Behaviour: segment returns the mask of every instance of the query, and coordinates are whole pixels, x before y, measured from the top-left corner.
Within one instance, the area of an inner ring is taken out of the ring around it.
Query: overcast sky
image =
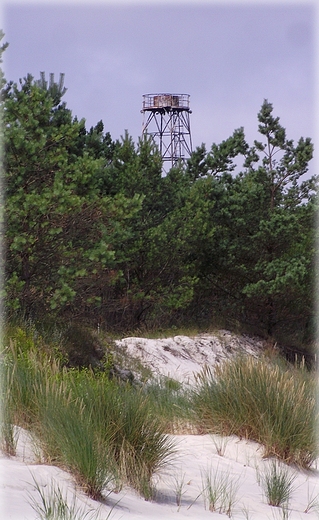
[[[75,117],[85,118],[88,129],[101,119],[114,140],[124,134],[126,128],[136,142],[142,130],[142,95],[148,93],[190,93],[191,123],[193,147],[205,143],[207,148],[229,137],[235,129],[243,126],[249,143],[259,136],[257,114],[265,97],[273,104],[275,114],[287,130],[287,136],[295,140],[301,136],[315,138],[315,64],[316,11],[315,2],[216,2],[212,1],[139,3],[116,1],[71,3],[55,2],[33,2],[8,0],[3,2],[3,22],[5,38],[9,45],[4,57],[6,79],[16,81],[30,73],[36,78],[40,78],[40,71],[54,72],[57,80],[60,72],[65,73],[65,85],[68,89],[64,99]]]

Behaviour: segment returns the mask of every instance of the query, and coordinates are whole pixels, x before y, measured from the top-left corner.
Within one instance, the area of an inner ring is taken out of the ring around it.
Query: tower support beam
[[[145,94],[143,97],[143,106],[141,111],[143,114],[143,122],[142,135],[148,135],[152,136],[159,149],[163,162],[164,170],[166,165],[170,168],[176,166],[181,162],[185,162],[192,152],[192,145],[190,123],[190,116],[191,112],[189,104],[189,94],[161,94]]]

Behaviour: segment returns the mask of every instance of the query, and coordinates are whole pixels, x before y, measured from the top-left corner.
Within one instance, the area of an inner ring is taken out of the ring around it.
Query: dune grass
[[[75,495],[72,497],[72,501],[68,502],[68,497],[61,490],[58,484],[53,481],[47,486],[45,490],[43,489],[33,476],[33,485],[34,489],[37,493],[37,498],[30,493],[29,494],[29,502],[32,508],[36,512],[38,520],[78,520],[88,518],[88,513],[85,513],[84,509],[77,507]]]
[[[204,370],[200,375],[194,397],[194,407],[198,421],[205,425],[207,431],[224,435],[236,435],[256,441],[265,447],[265,456],[275,456],[288,463],[295,463],[302,467],[310,467],[317,455],[316,428],[317,419],[315,376],[296,368],[290,368],[282,364],[272,363],[265,358],[257,359],[248,356],[236,358],[217,367],[215,372]]]
[[[281,507],[288,507],[289,501],[294,490],[293,485],[294,481],[296,478],[296,473],[291,473],[288,468],[276,460],[272,460],[261,476],[261,482],[268,504],[272,506]]]
[[[190,388],[186,387],[179,382],[168,377],[159,377],[150,382],[144,389],[150,402],[152,409],[156,409],[157,415],[161,421],[166,432],[173,434],[196,433],[197,429],[194,420],[192,406],[192,392]]]
[[[230,472],[220,470],[218,467],[214,470],[212,469],[202,472],[202,480],[204,501],[209,511],[213,512],[217,512],[221,514],[225,514],[229,517],[231,517],[233,512],[234,506],[238,499],[237,494],[239,486],[239,478],[234,480],[231,476]]]
[[[148,499],[153,497],[152,476],[169,462],[174,452],[174,447],[161,422],[150,405],[150,401],[143,389],[110,381],[106,373],[95,373],[91,370],[86,370],[61,368],[58,362],[46,353],[39,353],[36,346],[28,345],[25,350],[13,340],[10,345],[2,355],[2,372],[5,376],[3,388],[4,395],[13,403],[12,414],[3,416],[1,428],[2,444],[8,453],[13,440],[11,435],[13,424],[29,429],[37,439],[46,460],[69,470],[74,476],[78,484],[93,498],[100,498],[105,487],[112,485],[119,487],[127,483]]]
[[[13,374],[9,363],[3,361],[1,372],[1,380],[2,382],[0,390],[0,410],[1,418],[0,429],[1,449],[10,456],[16,455],[16,450],[17,440],[14,431],[15,419],[12,398]]]
[[[222,436],[235,435],[257,441],[265,447],[265,456],[275,456],[287,463],[293,463],[309,468],[317,456],[316,429],[315,374],[262,358],[239,357],[218,366],[214,373],[206,368],[199,377],[197,387],[192,390],[169,378],[159,378],[137,386],[110,381],[106,372],[95,372],[90,369],[73,369],[62,367],[60,355],[53,349],[42,345],[42,339],[20,329],[5,340],[5,347],[1,354],[1,373],[3,384],[1,390],[2,413],[1,436],[2,447],[10,455],[14,454],[16,441],[13,424],[28,429],[37,440],[46,460],[69,470],[79,485],[93,498],[100,498],[108,487],[119,489],[124,485],[131,486],[147,499],[154,497],[153,476],[174,458],[174,447],[169,433],[216,433]]]
[[[114,473],[110,451],[110,439],[101,439],[95,426],[95,420],[90,412],[79,399],[75,398],[64,382],[52,383],[47,386],[46,391],[39,395],[38,400],[39,411],[37,420],[34,427],[43,451],[50,460],[65,468],[73,474],[77,482],[88,495],[95,499],[101,498],[104,488],[114,480]]]
[[[109,380],[106,374],[102,373],[97,377],[91,370],[85,371],[72,371],[69,375],[69,382],[73,395],[80,399],[86,409],[90,411],[93,427],[100,437],[111,449],[112,457],[116,479],[119,486],[124,483],[129,484],[146,498],[151,498],[153,494],[152,483],[152,475],[162,469],[170,460],[174,453],[174,447],[165,429],[165,425],[162,421],[143,387],[135,387],[128,384],[119,384]]]
[[[33,486],[36,496],[30,493],[29,494],[29,503],[37,515],[37,520],[105,520],[109,519],[112,513],[112,508],[108,515],[102,519],[98,510],[86,509],[85,507],[81,506],[77,503],[76,495],[74,494],[70,497],[68,492],[63,492],[58,483],[53,480],[48,485],[42,486],[38,483],[34,476],[32,474],[33,482]]]

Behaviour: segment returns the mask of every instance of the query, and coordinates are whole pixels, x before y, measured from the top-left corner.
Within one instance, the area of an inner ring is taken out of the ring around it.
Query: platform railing
[[[167,109],[167,108],[174,109],[182,109],[189,110],[190,106],[189,102],[190,94],[184,94],[158,93],[156,94],[147,94],[143,95],[143,106],[142,111],[146,110]]]

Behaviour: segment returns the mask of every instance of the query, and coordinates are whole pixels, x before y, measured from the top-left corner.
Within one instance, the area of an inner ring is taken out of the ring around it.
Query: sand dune
[[[76,507],[82,510],[81,518],[93,518],[119,520],[186,519],[199,520],[228,518],[226,502],[220,499],[217,505],[221,511],[210,511],[203,491],[205,474],[216,475],[228,483],[228,496],[234,495],[229,513],[235,520],[277,520],[287,518],[291,520],[314,520],[319,518],[319,473],[315,464],[312,471],[305,472],[289,468],[290,472],[297,472],[288,512],[268,505],[259,479],[270,462],[262,458],[262,449],[258,444],[233,437],[222,438],[215,435],[180,435],[172,436],[176,445],[176,456],[170,465],[160,474],[155,476],[156,497],[151,501],[146,501],[128,487],[117,493],[105,490],[105,500],[102,504],[89,499],[75,486],[72,476],[58,468],[39,463],[40,455],[26,432],[19,429],[17,456],[9,458],[2,454],[0,460],[0,518],[4,520],[35,520],[37,516],[30,503],[32,497],[39,501],[40,497],[34,487],[34,478],[44,494],[49,492],[52,485],[58,486],[70,505],[76,500]],[[127,338],[121,341],[120,345],[152,369],[155,374],[163,374],[193,384],[195,374],[205,364],[217,363],[241,350],[245,350],[252,355],[258,355],[263,344],[245,338],[237,340],[225,330],[218,338],[207,335],[191,338],[183,336],[162,340],[147,340],[143,338]],[[310,508],[311,501],[317,501],[317,507]]]

